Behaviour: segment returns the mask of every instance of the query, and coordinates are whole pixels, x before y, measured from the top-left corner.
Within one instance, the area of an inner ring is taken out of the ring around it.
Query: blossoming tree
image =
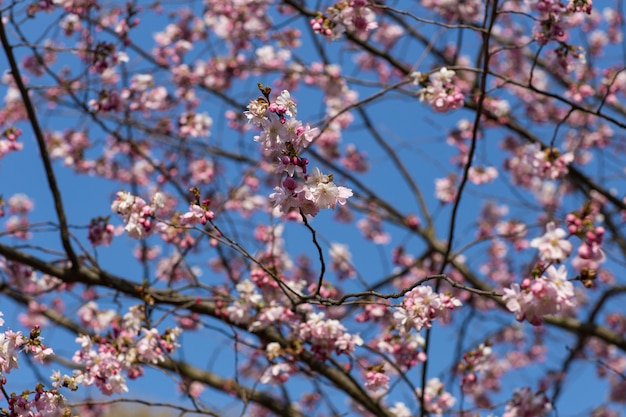
[[[3,416],[52,416],[99,415],[118,398],[208,416],[536,416],[559,415],[622,416],[626,397],[626,198],[624,3],[583,0],[396,1],[210,0],[184,2],[75,0],[5,1],[0,4],[0,36],[4,61],[0,137],[0,270],[1,284],[0,382]],[[166,403],[144,394],[157,383],[160,391],[180,393]],[[581,388],[575,377],[583,372],[589,386]]]

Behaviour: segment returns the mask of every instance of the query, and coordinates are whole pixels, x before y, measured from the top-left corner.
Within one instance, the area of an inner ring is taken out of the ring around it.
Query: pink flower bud
[[[582,244],[578,249],[578,255],[583,259],[590,259],[591,257],[591,248],[586,244]]]

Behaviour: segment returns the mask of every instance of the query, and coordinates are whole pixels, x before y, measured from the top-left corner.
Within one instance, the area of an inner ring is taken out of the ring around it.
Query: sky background
[[[398,152],[429,201],[429,208],[434,215],[439,237],[443,239],[447,234],[451,207],[443,206],[434,199],[434,180],[450,173],[449,160],[456,151],[445,143],[446,131],[464,117],[473,120],[473,112],[460,110],[447,115],[434,114],[430,108],[409,95],[390,92],[382,99],[366,106],[366,110],[387,142]],[[371,282],[390,273],[389,247],[403,241],[408,251],[417,255],[424,247],[417,239],[398,229],[387,227],[392,243],[383,247],[364,241],[355,224],[339,225],[332,221],[333,212],[324,211],[312,221],[326,252],[330,242],[340,242],[350,246],[355,265],[366,281]],[[32,132],[23,126],[24,150],[0,159],[0,193],[6,198],[17,193],[25,193],[34,200],[36,210],[28,217],[32,223],[54,221],[53,206]],[[86,243],[86,229],[81,230],[93,217],[111,215],[110,206],[116,193],[127,186],[91,176],[77,175],[56,161],[55,169],[68,217],[75,233]],[[417,207],[405,184],[398,179],[394,165],[366,133],[362,123],[357,122],[343,134],[341,148],[353,143],[368,154],[372,169],[360,179],[404,213],[417,213]],[[492,184],[483,188],[469,187],[463,197],[454,247],[458,249],[474,240],[473,224],[486,196],[490,196],[498,203],[511,202],[512,190],[502,176]],[[209,368],[231,372],[234,360],[231,340],[220,337],[216,329],[202,329],[195,334],[184,334],[181,341],[183,357],[201,358],[211,352],[204,360]],[[606,395],[606,381],[596,383],[592,366],[577,367],[570,374],[559,408],[559,416],[583,415],[587,407]],[[97,248],[98,260],[112,272],[126,277],[141,276],[142,268],[130,255],[139,242],[120,236],[109,248]],[[429,364],[429,376],[437,376],[446,382],[450,372],[450,359],[455,348],[454,338],[460,330],[460,320],[447,327],[436,327]],[[253,131],[240,135],[226,128],[222,116],[225,106],[210,98],[199,107],[209,112],[215,125],[208,143],[234,143],[236,149],[250,151],[255,158],[257,144],[252,141]],[[172,389],[171,379],[160,372],[147,372],[146,377],[129,383],[129,397],[177,402],[182,396]],[[298,104],[300,121],[316,123],[323,114],[324,108],[321,95],[308,87],[291,92]],[[548,359],[545,363],[527,367],[511,374],[503,386],[502,399],[510,398],[510,388],[525,385],[536,387],[536,376],[543,370],[557,366]],[[498,144],[504,133],[495,129],[479,143],[476,160],[482,164],[500,166],[503,154]],[[64,110],[39,108],[40,124],[60,130],[81,127],[85,122]],[[310,235],[303,226],[291,223],[286,226],[285,239],[291,255],[313,252]],[[162,28],[167,18],[165,13],[156,18],[146,13],[141,25],[133,34],[132,41],[148,49],[152,47],[154,33]],[[338,59],[346,75],[373,80],[373,76],[358,70],[354,63],[354,54],[344,50],[340,44],[324,45],[331,60]],[[270,75],[249,78],[236,84],[229,94],[239,102],[245,103],[259,95],[254,86],[258,80],[271,86],[277,77]],[[59,353],[71,354],[76,348],[72,335],[49,326],[44,332],[45,340]],[[420,63],[420,71],[430,70],[431,60],[422,61],[423,47],[407,42],[392,51],[408,61]],[[481,321],[480,316],[471,322],[469,333],[476,332],[477,336],[467,338],[473,343],[481,343],[480,337],[495,326],[492,322]],[[555,332],[547,356],[559,355],[573,342],[566,335]],[[34,378],[24,361],[21,370],[10,375],[11,390],[22,390],[21,384]],[[302,47],[293,53],[309,62],[317,59],[311,38],[305,35]],[[35,241],[39,246],[59,248],[57,233],[37,232]],[[222,184],[238,184],[242,173],[230,163],[226,163]],[[9,302],[2,301],[7,327],[17,328],[16,311]],[[191,263],[203,269],[203,277],[212,278],[205,254],[189,258]],[[37,39],[42,27],[39,20],[25,23],[21,30]],[[208,390],[202,398],[209,406],[217,400],[226,405],[232,400]],[[485,247],[476,247],[465,254],[470,265],[477,265]],[[512,204],[509,213],[510,218],[526,218],[528,207]],[[466,32],[463,51],[471,56],[475,43],[474,34]],[[365,98],[379,89],[380,85],[358,87],[360,98]],[[95,388],[82,388],[75,394],[80,398],[89,395],[100,397]],[[141,73],[142,65],[130,51],[131,60],[127,68]],[[426,32],[443,42],[448,34],[438,30],[425,28]],[[205,50],[194,50],[189,57],[190,63],[204,55]],[[529,238],[540,235],[542,230],[537,223],[529,232]],[[71,299],[67,301],[69,315],[80,301]],[[513,259],[519,266],[531,260],[522,256]],[[609,263],[615,272],[624,271],[622,264]],[[103,134],[92,128],[90,134],[102,140]],[[532,196],[522,191],[523,198],[533,205]],[[502,322],[513,321],[513,316],[500,315]],[[251,218],[251,223],[263,220],[264,214]],[[4,54],[0,59],[0,69],[7,66]],[[604,162],[599,160],[591,169],[600,169]],[[249,240],[247,248],[252,254],[256,249]],[[17,49],[15,55],[23,57],[24,49]],[[367,335],[368,329],[361,325],[358,330]],[[546,126],[545,134],[552,134],[552,126]],[[299,381],[295,377],[290,383],[294,388]],[[112,215],[112,223],[120,224],[119,219]],[[336,182],[341,185],[341,175],[335,175]],[[417,377],[420,368],[410,371]],[[48,18],[51,22],[57,15],[52,13]],[[233,413],[239,410],[233,400]],[[46,376],[49,369],[38,369]],[[348,284],[360,289],[356,281]],[[3,242],[11,242],[11,238],[4,237]],[[502,407],[493,413],[502,414]],[[624,297],[613,302],[624,302]],[[45,79],[36,83],[45,85]]]

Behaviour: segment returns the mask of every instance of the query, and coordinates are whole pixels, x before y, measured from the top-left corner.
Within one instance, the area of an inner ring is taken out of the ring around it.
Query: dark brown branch
[[[0,255],[13,261],[28,265],[41,272],[58,278],[67,283],[82,283],[89,286],[103,287],[110,288],[120,293],[142,301],[149,299],[154,303],[180,307],[196,313],[216,318],[222,321],[228,321],[219,312],[215,303],[208,301],[200,301],[194,296],[185,296],[174,290],[159,290],[140,285],[104,271],[82,267],[76,270],[56,266],[6,245],[0,243]],[[346,372],[330,365],[315,358],[313,354],[307,351],[302,351],[297,357],[313,371],[324,377],[373,414],[382,417],[391,417],[390,412],[369,395],[362,386],[352,379]],[[284,348],[291,344],[273,328],[268,327],[252,333],[267,343],[272,342],[278,343]],[[247,326],[228,323],[247,332]]]
[[[35,109],[29,95],[28,90],[22,79],[19,68],[13,53],[13,49],[8,40],[5,29],[4,17],[0,12],[0,39],[8,61],[12,76],[19,91],[38,145],[41,159],[45,170],[49,188],[52,195],[59,223],[61,242],[73,268],[79,269],[79,261],[70,243],[70,237],[67,220],[64,209],[60,192],[49,155],[47,149],[43,133],[39,124]]]

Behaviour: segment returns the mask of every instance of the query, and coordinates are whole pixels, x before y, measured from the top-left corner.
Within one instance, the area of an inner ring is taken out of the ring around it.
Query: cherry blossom
[[[365,388],[370,391],[374,392],[381,391],[387,391],[389,388],[390,377],[383,372],[379,372],[372,370],[365,372]]]
[[[621,271],[626,213],[623,127],[626,74],[620,59],[625,17],[618,6],[584,0],[375,2],[363,0],[204,0],[200,2],[104,2],[96,0],[44,0],[3,4],[0,32],[7,71],[2,74],[0,120],[1,193],[0,268],[3,301],[12,307],[0,314],[0,370],[5,414],[13,416],[94,416],[116,413],[91,398],[144,402],[140,388],[167,374],[158,402],[183,413],[193,409],[209,415],[340,415],[373,416],[462,415],[545,416],[574,404],[592,417],[619,417],[626,400],[624,342],[626,319],[620,305],[625,280]],[[589,395],[577,397],[570,380],[578,370],[592,376]]]
[[[142,198],[134,196],[128,192],[122,191],[117,193],[117,199],[111,204],[111,210],[121,215],[126,225],[124,228],[132,238],[140,239],[145,237],[153,232],[155,224],[154,217],[157,209],[164,206],[162,194],[156,192],[149,206]]]
[[[448,392],[444,390],[444,384],[437,378],[433,378],[428,381],[424,390],[424,396],[425,406],[427,407],[428,411],[438,416],[442,416],[447,411],[454,406],[456,399]],[[421,395],[421,388],[417,388],[418,395]]]
[[[337,272],[340,279],[351,277],[355,275],[355,271],[351,264],[351,255],[347,246],[339,243],[332,243],[330,247],[329,251],[332,261],[331,268]]]
[[[533,393],[529,387],[525,387],[521,389],[515,390],[513,397],[507,404],[503,417],[518,417],[530,415],[537,416],[546,416],[552,409],[551,405],[544,393]]]
[[[538,249],[540,259],[549,262],[562,262],[569,256],[572,251],[572,244],[566,239],[563,239],[568,235],[563,229],[557,228],[554,222],[551,222],[546,225],[547,232],[541,237],[531,239],[530,246]]]
[[[457,299],[448,295],[434,293],[430,286],[418,286],[406,294],[402,304],[402,308],[398,308],[394,314],[394,318],[401,333],[402,334],[413,328],[419,332],[424,327],[429,328],[432,326],[432,322],[435,318],[444,316],[446,310],[451,310],[459,307],[463,304]]]
[[[305,341],[311,343],[313,352],[320,358],[325,358],[330,357],[333,352],[339,354],[343,353],[347,354],[353,352],[357,346],[363,345],[363,341],[358,334],[352,335],[346,332],[346,329],[338,320],[326,319],[324,313],[312,313],[307,321],[303,323],[299,326],[299,336]]]
[[[453,82],[455,71],[442,67],[439,71],[432,74],[424,80],[422,80],[423,76],[421,73],[414,73],[412,76],[416,85],[422,83],[427,85],[418,91],[418,96],[421,101],[428,101],[433,109],[438,112],[445,112],[457,109],[463,106],[464,96],[457,84]]]
[[[521,286],[516,283],[512,284],[511,288],[505,288],[503,299],[508,309],[515,314],[516,319],[519,321],[527,320],[534,325],[542,324],[544,315],[555,314],[563,311],[569,307],[574,306],[576,303],[573,284],[567,279],[567,271],[565,266],[561,265],[558,269],[552,265],[546,269],[545,274],[535,279],[527,278],[522,282]]]
[[[435,181],[436,197],[443,203],[449,203],[453,202],[456,198],[457,194],[457,187],[454,176],[449,176],[449,177],[437,179]]]
[[[469,168],[468,179],[473,183],[478,185],[488,183],[493,181],[498,175],[498,171],[493,167],[475,167],[473,166]]]
[[[294,118],[297,114],[296,105],[288,91],[283,90],[275,102],[269,102],[267,98],[261,98],[251,101],[245,114],[248,119],[261,127],[261,134],[254,139],[263,144],[266,151],[280,155],[278,159],[278,166],[289,175],[282,181],[282,187],[275,187],[269,198],[283,215],[294,209],[300,210],[303,214],[315,216],[320,209],[335,208],[337,204],[345,205],[348,198],[354,194],[348,187],[338,186],[334,183],[332,174],[323,174],[316,166],[310,174],[306,174],[308,161],[299,155],[312,141],[315,130],[303,125]],[[273,113],[275,118],[269,118]],[[264,91],[260,85],[260,91]]]
[[[270,366],[262,376],[260,382],[264,384],[270,383],[278,385],[279,384],[284,384],[289,378],[290,374],[294,371],[292,366],[286,363],[281,363]]]

